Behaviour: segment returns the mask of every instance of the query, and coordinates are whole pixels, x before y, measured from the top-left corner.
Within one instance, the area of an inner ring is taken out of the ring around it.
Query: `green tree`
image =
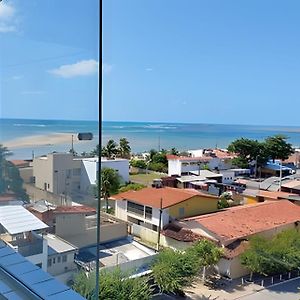
[[[239,167],[243,168],[248,167],[250,162],[254,160],[256,160],[257,156],[263,155],[262,154],[262,150],[263,146],[262,143],[258,142],[257,140],[253,140],[245,138],[241,138],[234,141],[228,146],[227,150],[234,153],[238,154],[239,156],[238,158],[234,159],[233,163]]]
[[[151,289],[147,282],[147,278],[139,277],[134,278],[130,278],[129,275],[123,272],[118,268],[110,272],[101,271],[99,278],[99,292],[98,299],[115,300],[115,299],[122,300],[147,300],[151,298]],[[95,274],[91,273],[88,278],[83,272],[77,275],[74,281],[73,289],[89,300],[94,298]]]
[[[9,148],[5,147],[1,144],[0,145],[0,193],[2,193],[6,191],[7,187],[7,177],[8,161],[5,159],[9,156],[13,154],[7,149]]]
[[[132,190],[136,191],[142,189],[146,187],[145,185],[136,183],[130,183],[120,188],[119,191],[120,193]]]
[[[118,151],[118,146],[116,142],[114,140],[110,139],[107,143],[104,149],[105,149],[106,155],[107,158],[110,159],[114,156],[117,155]]]
[[[286,142],[287,138],[287,137],[283,135],[276,135],[272,137],[268,137],[265,141],[265,147],[266,155],[273,160],[273,162],[277,159],[286,160],[292,153],[293,155],[294,151],[291,144]]]
[[[147,167],[147,165],[145,161],[143,160],[138,160],[134,159],[130,161],[130,165],[133,167],[144,169],[148,168]]]
[[[265,275],[270,275],[290,271],[299,267],[300,263],[300,237],[298,231],[295,229],[290,229],[280,233],[271,239],[266,239],[262,237],[253,237],[249,242],[249,247],[241,256],[241,263],[251,271],[251,273],[257,273]]]
[[[152,270],[153,277],[162,292],[180,293],[184,287],[190,285],[198,274],[201,268],[211,265],[216,264],[219,260],[223,252],[212,242],[205,240],[200,240],[185,251],[181,251],[173,250],[168,248],[159,253],[156,260],[153,265]]]
[[[105,200],[106,208],[106,212],[108,212],[108,200],[111,195],[117,193],[119,189],[120,185],[120,177],[117,172],[116,170],[109,168],[102,168],[101,173],[101,195]]]
[[[119,142],[119,146],[118,151],[120,153],[118,153],[121,158],[125,158],[129,159],[130,158],[131,148],[127,139],[125,138],[121,138]]]

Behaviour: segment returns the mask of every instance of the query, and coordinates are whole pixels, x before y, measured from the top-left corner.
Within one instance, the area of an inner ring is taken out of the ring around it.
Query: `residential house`
[[[131,224],[131,233],[151,242],[156,243],[158,238],[159,226],[163,227],[164,226],[174,219],[179,219],[191,216],[213,212],[217,210],[218,197],[202,193],[198,191],[190,189],[180,189],[168,187],[158,188],[149,187],[136,191],[130,191],[114,195],[111,199],[116,201],[115,208],[115,216]]]
[[[44,236],[48,243],[48,253],[47,268],[47,272],[58,279],[62,282],[67,283],[72,280],[74,275],[77,271],[77,266],[74,259],[78,251],[78,248],[66,241],[56,235],[48,234]]]
[[[62,194],[66,196],[81,194],[91,194],[91,187],[96,184],[98,165],[99,167],[98,158],[85,158],[75,157],[69,153],[52,153],[45,156],[38,157],[33,160],[33,180],[37,188],[56,194],[60,195]],[[113,159],[109,160],[105,158],[101,158],[101,168],[105,167],[115,169],[123,182],[129,182],[129,161],[126,159]]]
[[[243,267],[240,262],[239,256],[248,246],[249,238],[258,235],[268,238],[272,237],[284,230],[292,228],[298,228],[300,219],[300,207],[286,200],[280,201],[269,201],[252,205],[239,206],[231,208],[215,213],[189,218],[177,224],[177,226],[182,227],[196,235],[193,238],[194,241],[200,238],[206,238],[216,242],[220,246],[224,248],[224,256],[220,261],[216,267],[219,273],[233,278],[237,278],[250,273],[249,270]],[[175,241],[176,231],[173,230],[172,235],[165,231],[161,232],[167,237],[167,242],[171,247],[174,239],[176,245],[180,244],[180,235]],[[181,246],[182,248],[184,243],[182,240]]]

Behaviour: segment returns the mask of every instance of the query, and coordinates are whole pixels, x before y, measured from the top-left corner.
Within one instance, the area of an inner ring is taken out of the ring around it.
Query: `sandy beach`
[[[33,148],[31,147],[49,146],[63,144],[70,144],[71,146],[72,138],[72,133],[52,133],[54,134],[44,135],[37,135],[14,139],[3,143],[4,146],[10,149],[26,148],[28,147]],[[80,143],[77,139],[77,134],[75,133],[73,134],[74,138],[74,144]],[[81,141],[81,143],[83,142],[85,141]]]

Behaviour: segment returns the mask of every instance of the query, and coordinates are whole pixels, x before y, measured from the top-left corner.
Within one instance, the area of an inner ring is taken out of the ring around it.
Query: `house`
[[[172,155],[167,155],[168,163],[168,176],[172,176],[177,175],[177,176],[188,175],[193,171],[197,171],[201,170],[205,166],[209,164],[209,162],[214,158],[208,157],[191,157]]]
[[[191,216],[213,212],[217,210],[218,197],[202,193],[198,191],[190,189],[180,189],[168,187],[158,188],[149,187],[136,191],[129,191],[115,195],[111,199],[116,201],[115,208],[115,216],[131,224],[131,234],[138,236],[153,243],[157,242],[159,230],[159,225],[162,227],[169,223],[172,219],[179,219]]]
[[[219,273],[234,278],[238,278],[250,272],[242,266],[240,262],[239,256],[247,247],[249,238],[253,236],[258,235],[268,238],[272,237],[284,230],[292,228],[297,228],[300,220],[300,207],[286,200],[279,201],[269,201],[252,205],[239,206],[227,209],[216,213],[188,218],[176,225],[186,229],[197,235],[194,240],[201,238],[206,238],[216,242],[220,246],[224,249],[224,256],[220,261],[216,267]],[[169,237],[168,242],[172,246],[172,235],[164,231],[163,234]],[[180,243],[177,238],[176,244]]]
[[[91,186],[95,184],[97,179],[97,171],[99,167],[98,158],[85,158],[81,159],[82,164],[81,171],[80,186],[80,190],[83,194],[89,192]],[[116,170],[120,176],[121,182],[125,183],[130,181],[129,178],[129,160],[120,158],[110,159],[105,158],[101,157],[101,168],[110,168]]]
[[[96,244],[97,240],[97,215],[95,209],[90,207],[81,205],[82,206],[64,206],[58,207],[53,211],[54,217],[55,234],[79,248],[80,248]],[[100,243],[108,242],[127,237],[128,233],[127,223],[111,215],[101,212],[100,225]]]
[[[78,252],[78,248],[54,234],[48,234],[44,236],[48,243],[48,253],[47,268],[47,272],[58,279],[62,282],[67,283],[73,279],[73,275],[77,272],[77,266],[74,260],[75,256]]]
[[[221,181],[225,184],[231,184],[237,179],[241,177],[249,177],[250,175],[250,169],[245,169],[238,168],[234,169],[220,170],[220,174],[224,175],[223,176]]]
[[[83,300],[84,298],[69,287],[63,284],[51,276],[38,266],[27,259],[4,242],[0,240],[0,270],[1,278],[0,299],[16,299],[45,300],[62,299]]]
[[[44,231],[48,226],[32,214],[22,206],[16,205],[11,205],[9,206],[0,206],[0,239],[4,241],[17,251],[19,253],[33,263],[40,267],[47,272],[47,241],[39,233]]]
[[[263,177],[268,177],[273,176],[284,177],[289,175],[294,174],[295,171],[291,168],[284,166],[277,162],[272,162],[270,161],[260,168],[260,176]]]
[[[34,158],[32,165],[33,165],[33,182],[35,182],[35,186],[40,189],[59,195],[66,195],[90,194],[92,185],[96,184],[98,165],[98,158],[85,158],[75,157],[69,153],[52,153],[45,156]],[[127,182],[129,181],[129,161],[126,159],[113,159],[109,160],[105,158],[101,158],[101,168],[105,167],[115,169],[118,173],[122,181]]]

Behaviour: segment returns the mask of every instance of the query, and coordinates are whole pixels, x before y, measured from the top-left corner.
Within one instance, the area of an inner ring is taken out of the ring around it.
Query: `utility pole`
[[[282,178],[282,160],[280,160],[280,177],[279,188],[280,193],[281,192]]]
[[[160,241],[160,236],[161,226],[162,210],[162,197],[160,200],[160,208],[159,219],[158,234],[157,247],[157,251],[159,251]]]
[[[96,243],[97,241],[96,250],[96,263],[95,290],[94,299],[97,300],[99,299],[99,271],[100,265],[99,261],[100,257],[99,253],[100,251],[100,223],[101,219],[100,216],[101,202],[100,204],[101,196],[101,164],[102,166],[101,160],[102,138],[102,67],[103,63],[102,52],[102,37],[103,39],[102,32],[102,0],[99,0],[99,62],[98,66],[99,78],[98,89],[99,111],[99,138],[98,145],[99,143],[98,152],[98,170],[97,174],[98,186],[97,212],[97,236]]]
[[[74,154],[74,136],[72,133],[71,140],[71,149],[73,156]]]
[[[160,146],[161,148],[160,143],[160,134],[158,137],[158,152],[160,152]]]

